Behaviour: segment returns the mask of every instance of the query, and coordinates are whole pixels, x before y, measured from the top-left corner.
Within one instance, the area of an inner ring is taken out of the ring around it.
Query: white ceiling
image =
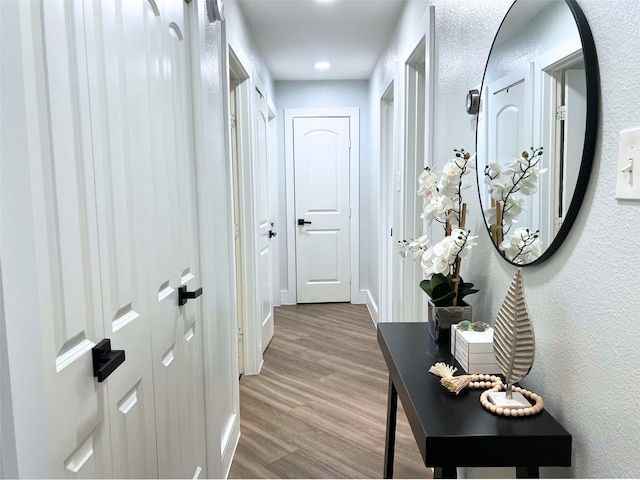
[[[242,13],[274,80],[337,80],[368,79],[382,50],[386,44],[406,0],[339,0],[322,2],[315,0],[238,0]],[[333,68],[322,72],[313,68],[316,61],[329,61]]]

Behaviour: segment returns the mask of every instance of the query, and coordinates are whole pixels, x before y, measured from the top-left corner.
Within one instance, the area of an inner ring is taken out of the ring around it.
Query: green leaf
[[[443,306],[447,306],[451,305],[453,298],[455,298],[455,292],[452,285],[445,283],[439,283],[432,288],[432,294],[431,298],[434,304],[439,307]]]

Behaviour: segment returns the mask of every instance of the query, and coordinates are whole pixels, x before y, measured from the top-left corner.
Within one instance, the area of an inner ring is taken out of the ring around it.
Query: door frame
[[[237,258],[242,258],[242,324],[242,333],[244,374],[253,375],[260,373],[263,362],[263,355],[261,347],[261,325],[258,313],[259,306],[257,269],[258,265],[258,233],[255,227],[257,223],[255,169],[255,134],[252,122],[255,111],[253,96],[256,88],[260,83],[256,72],[251,69],[249,58],[240,46],[229,41],[226,48],[229,61],[229,69],[233,64],[246,79],[236,87],[236,127],[239,164],[238,168],[240,205],[239,218],[233,219],[240,229],[241,250],[234,255],[234,265]],[[230,143],[227,152],[230,166],[231,160]],[[227,134],[230,142],[230,130]]]
[[[245,320],[250,317],[251,290],[247,287],[245,280],[250,273],[251,263],[249,246],[250,238],[245,239],[243,233],[252,226],[246,217],[250,217],[250,197],[245,196],[247,188],[251,193],[251,185],[246,185],[250,180],[242,171],[241,159],[251,155],[250,126],[251,84],[246,61],[241,60],[243,53],[228,45],[228,59],[227,72],[230,92],[232,80],[236,82],[235,91],[235,144],[237,151],[235,161],[231,149],[233,141],[231,128],[229,128],[229,142],[228,155],[232,178],[231,186],[233,226],[234,238],[238,237],[240,246],[237,250],[234,242],[234,284],[237,288],[235,315],[236,321],[234,326],[236,330],[239,353],[242,357],[242,368],[238,374],[251,373],[252,367],[246,372],[246,360],[247,349],[245,343]],[[229,99],[229,119],[231,112],[231,95]],[[234,201],[237,195],[239,204]]]
[[[401,157],[403,164],[403,190],[402,194],[403,212],[403,233],[406,237],[417,237],[424,231],[425,225],[420,219],[419,214],[422,207],[417,194],[419,174],[430,156],[427,152],[427,139],[424,134],[427,130],[427,103],[426,94],[427,88],[426,63],[427,57],[426,38],[422,37],[412,52],[403,63],[404,77],[403,81],[404,95],[402,99],[404,134],[401,138],[403,142],[403,153]],[[405,258],[403,271],[402,288],[404,304],[402,310],[401,318],[405,321],[421,321],[425,317],[421,314],[424,310],[423,295],[418,286],[423,275],[420,263]]]
[[[289,290],[282,293],[281,299],[283,304],[297,304],[296,262],[295,190],[293,128],[293,118],[310,117],[348,117],[350,121],[350,139],[351,143],[349,165],[350,176],[349,183],[349,200],[351,213],[349,225],[350,229],[350,262],[351,284],[350,291],[351,303],[366,303],[367,292],[360,290],[359,254],[360,250],[360,219],[359,208],[360,190],[359,186],[360,180],[359,166],[360,156],[360,109],[356,107],[338,107],[334,108],[292,108],[284,110],[285,149],[286,209],[286,243],[289,247],[287,251],[287,270]]]
[[[417,180],[411,185],[407,184],[407,172],[421,167],[433,166],[434,144],[434,112],[436,105],[434,93],[437,62],[435,52],[435,7],[429,6],[426,12],[425,28],[419,31],[404,45],[394,72],[394,117],[395,127],[394,136],[397,143],[394,148],[394,154],[402,171],[399,179],[389,179],[390,183],[399,181],[406,192],[402,192],[400,209],[402,213],[395,223],[401,226],[401,231],[396,238],[406,238],[419,233],[410,229],[419,216],[421,206],[417,204]],[[380,308],[381,315],[388,311],[390,316],[382,321],[423,321],[426,316],[426,296],[420,293],[418,285],[423,274],[419,265],[409,265],[410,260],[405,260],[405,270],[412,270],[411,275],[401,272],[400,284],[391,286],[387,278],[380,277],[380,291],[387,291],[386,298],[390,305]],[[414,132],[414,135],[424,135],[424,160],[419,162],[408,154],[406,146],[407,129],[407,84],[410,67],[417,53],[424,51],[424,128],[419,132]],[[421,229],[431,237],[431,229],[427,227],[426,222],[420,222]],[[382,198],[381,210],[386,211],[388,199]],[[407,204],[408,195],[412,195],[413,206]],[[404,292],[411,288],[411,298],[407,298]],[[382,262],[391,262],[390,258]],[[387,272],[391,271],[389,266]]]
[[[278,184],[278,165],[277,142],[273,139],[277,139],[278,132],[277,111],[272,99],[267,93],[268,123],[268,167],[270,200],[270,208],[271,218],[274,223],[274,229],[276,233],[281,229],[278,212],[278,201],[279,197]],[[272,302],[274,307],[281,305],[280,276],[280,245],[281,235],[272,238],[273,245],[272,260],[273,288],[273,295]]]
[[[380,244],[382,253],[381,258],[379,282],[380,286],[380,298],[377,314],[377,322],[387,322],[392,320],[392,296],[394,282],[393,273],[393,255],[397,252],[394,244],[395,239],[392,234],[394,221],[393,214],[395,182],[394,161],[397,148],[396,133],[397,128],[395,102],[395,87],[394,78],[384,83],[385,87],[379,100],[380,110],[380,180],[381,202],[380,215],[381,235]]]

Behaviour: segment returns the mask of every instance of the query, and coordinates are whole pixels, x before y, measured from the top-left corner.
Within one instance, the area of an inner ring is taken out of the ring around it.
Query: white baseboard
[[[221,449],[222,455],[221,454],[222,472],[224,475],[222,478],[228,478],[228,477],[241,435],[240,428],[240,417],[236,414],[234,417],[233,422],[226,435],[223,435],[223,445],[221,445]],[[211,477],[212,472],[208,472]]]
[[[370,314],[375,324],[377,324],[379,319],[379,311],[377,303],[374,300],[369,290],[364,291],[366,298],[366,304]]]

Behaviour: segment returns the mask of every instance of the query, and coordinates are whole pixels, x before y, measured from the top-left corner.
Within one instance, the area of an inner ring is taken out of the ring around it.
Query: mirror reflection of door
[[[541,57],[536,63],[536,76],[540,81],[540,132],[534,131],[534,137],[541,138],[544,149],[544,165],[549,171],[540,177],[540,190],[549,193],[549,201],[541,204],[541,223],[540,234],[545,246],[550,245],[560,229],[566,217],[576,186],[581,163],[584,141],[584,126],[586,122],[586,79],[583,55],[580,46],[571,43],[559,49],[554,49]]]
[[[555,212],[554,229],[554,235],[558,232],[565,216],[577,181],[584,138],[584,125],[586,121],[586,79],[584,69],[584,63],[581,59],[579,63],[555,72],[558,93],[557,97],[556,133],[554,154],[557,160],[554,178],[556,182],[554,208]]]
[[[525,150],[529,149],[532,145],[532,93],[531,68],[528,67],[509,74],[490,83],[487,89],[487,100],[485,108],[487,135],[486,140],[486,158],[499,163],[503,166],[509,164]],[[520,227],[525,227],[534,231],[540,228],[540,222],[539,195],[537,193],[528,197],[527,205],[524,211],[518,216],[517,221],[512,227],[506,226],[503,234],[508,234],[510,230]],[[487,188],[484,200],[487,205],[491,205],[491,199]]]

